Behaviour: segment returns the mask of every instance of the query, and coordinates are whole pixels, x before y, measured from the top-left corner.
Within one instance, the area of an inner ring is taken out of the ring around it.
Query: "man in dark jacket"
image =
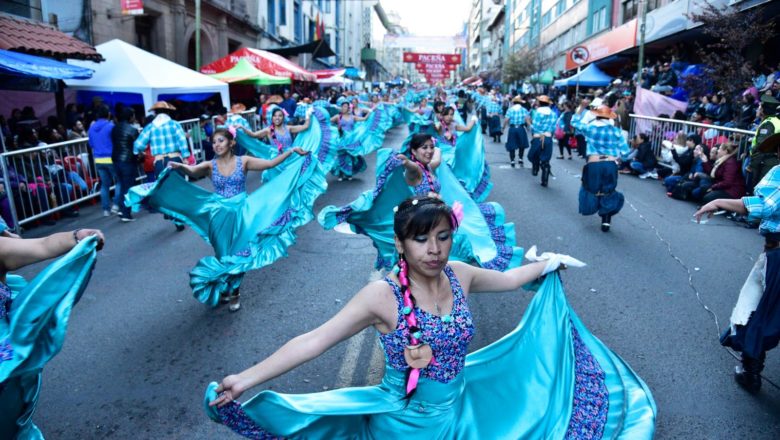
[[[630,165],[631,169],[638,174],[640,178],[644,179],[649,177],[656,179],[658,177],[655,171],[657,160],[649,141],[649,136],[645,133],[638,133],[633,141],[636,146],[637,151],[636,155]]]
[[[111,137],[113,146],[111,156],[112,160],[119,183],[119,188],[118,193],[120,201],[119,205],[121,210],[120,216],[121,222],[130,222],[134,221],[129,208],[125,202],[125,196],[131,186],[135,185],[136,181],[138,165],[133,150],[133,145],[139,133],[137,128],[133,125],[134,119],[134,113],[131,108],[127,107],[121,109],[118,115],[118,122],[113,128],[111,132]]]
[[[653,86],[651,90],[658,93],[671,93],[678,83],[677,75],[671,67],[670,63],[667,62],[662,65],[661,72],[658,78],[658,82]]]

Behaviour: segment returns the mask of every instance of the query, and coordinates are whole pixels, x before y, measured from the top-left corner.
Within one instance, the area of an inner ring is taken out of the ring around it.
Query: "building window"
[[[286,4],[287,0],[279,0],[279,25],[282,26],[286,26],[287,22],[286,21]]]
[[[330,13],[331,11],[331,4],[332,0],[325,0],[325,13]]]
[[[274,36],[276,33],[276,9],[275,11],[276,0],[267,0],[267,14],[268,16],[267,21],[267,25],[268,29],[265,29]]]
[[[301,11],[301,6],[299,2],[294,2],[294,28],[295,40],[298,44],[303,42],[303,17]]]
[[[156,17],[151,15],[147,15],[143,16],[135,17],[135,29],[138,47],[150,53],[156,53],[154,49],[154,42],[153,33],[156,21]]]
[[[232,53],[236,51],[241,48],[241,43],[237,41],[230,39],[228,39],[228,53]]]
[[[557,3],[556,8],[556,16],[559,16],[563,14],[566,10],[566,8],[567,0],[561,0]]]
[[[315,23],[312,19],[308,19],[308,37],[307,41],[313,41],[315,36]]]
[[[546,27],[547,26],[551,23],[551,16],[552,10],[550,10],[543,14],[541,24],[542,28]]]
[[[601,8],[593,15],[592,28],[592,33],[594,34],[603,30],[607,28],[607,12],[606,6]]]

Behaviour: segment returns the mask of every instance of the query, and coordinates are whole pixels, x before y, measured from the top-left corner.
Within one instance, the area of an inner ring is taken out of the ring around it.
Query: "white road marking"
[[[335,387],[338,388],[352,386],[360,352],[368,330],[364,330],[351,338],[347,342],[347,347],[344,355],[342,364],[339,370]]]

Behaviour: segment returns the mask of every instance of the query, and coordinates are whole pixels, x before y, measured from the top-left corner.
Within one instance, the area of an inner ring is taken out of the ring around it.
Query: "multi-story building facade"
[[[688,14],[701,10],[701,3],[697,0],[506,0],[505,24],[506,30],[504,46],[508,54],[526,48],[541,48],[542,58],[548,62],[545,67],[560,71],[570,70],[578,67],[567,57],[573,47],[584,46],[589,55],[589,61],[603,63],[619,54],[635,56],[641,36],[641,4],[646,8],[645,43],[653,43],[654,48],[664,47],[664,40],[677,38],[698,26],[688,18]],[[732,5],[739,9],[752,7],[769,1],[713,0],[706,2],[718,6]]]
[[[242,47],[267,49],[304,44],[314,39],[317,23],[323,23],[325,40],[337,55],[326,60],[327,66],[360,66],[360,52],[371,32],[364,29],[371,24],[363,20],[363,11],[371,3],[337,0],[201,0],[200,46],[202,66]],[[94,45],[117,38],[180,64],[195,68],[195,0],[144,0],[143,13],[138,15],[122,15],[119,0],[15,0],[11,2],[0,2],[0,11],[44,22],[55,21],[60,29]],[[308,58],[304,67],[318,67]]]
[[[468,44],[468,68],[475,73],[493,71],[500,67],[502,56],[505,52],[506,26],[504,16],[504,0],[473,0],[469,16],[467,46]]]

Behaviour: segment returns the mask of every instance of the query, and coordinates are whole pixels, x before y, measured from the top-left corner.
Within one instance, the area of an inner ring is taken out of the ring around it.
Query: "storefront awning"
[[[325,58],[337,55],[329,46],[326,40],[322,39],[323,40],[314,41],[298,46],[270,49],[265,49],[268,51],[285,57],[294,56],[304,53],[311,53],[313,58]]]
[[[241,59],[245,59],[254,67],[272,76],[290,78],[297,81],[308,81],[313,82],[317,79],[315,75],[289,60],[277,54],[263,50],[250,48],[242,48],[230,54],[201,68],[201,72],[209,75],[224,72],[234,67]]]
[[[92,69],[76,66],[46,58],[4,50],[0,49],[0,74],[5,74],[17,76],[58,79],[86,79],[91,78],[94,72]]]
[[[270,85],[276,85],[291,84],[291,78],[278,77],[270,75],[255,68],[247,59],[241,59],[234,67],[224,72],[208,75],[212,78],[231,84],[249,84],[265,86]]]
[[[96,49],[88,44],[66,34],[49,25],[6,14],[0,12],[0,49],[63,60],[68,59],[76,59],[98,61],[103,61],[103,57],[98,53]]]

